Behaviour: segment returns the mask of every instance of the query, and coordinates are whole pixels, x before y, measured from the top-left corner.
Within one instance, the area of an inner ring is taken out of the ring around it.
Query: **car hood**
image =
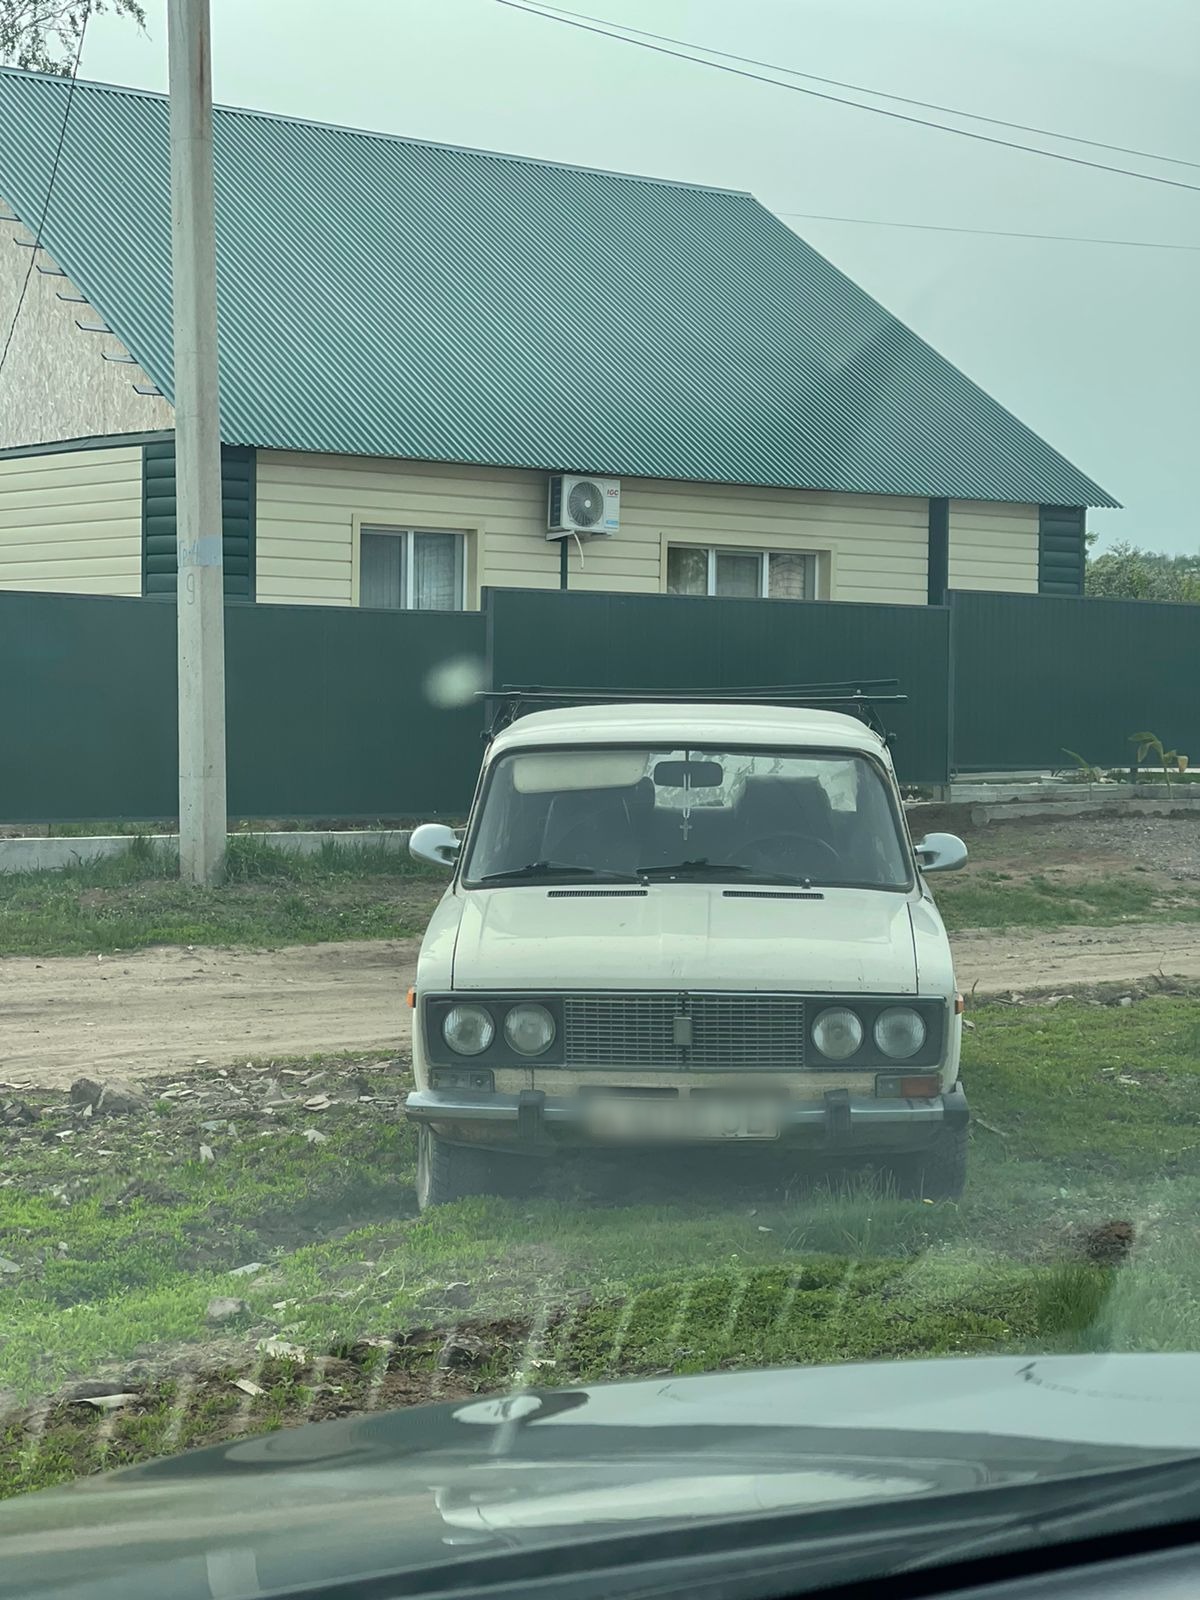
[[[0,1504],[0,1596],[53,1594],[67,1600],[248,1599],[305,1583],[332,1582],[383,1570],[417,1571],[514,1548],[546,1546],[624,1527],[646,1529],[763,1510],[809,1511],[997,1485],[1027,1483],[1193,1455],[1200,1432],[1200,1355],[1180,1354],[1037,1358],[995,1357],[738,1373],[542,1391],[349,1418],[235,1441]]]
[[[913,931],[907,898],[901,893],[829,888],[809,896],[764,886],[739,889],[720,884],[674,883],[639,888],[517,887],[464,891],[453,957],[454,989],[696,989],[905,994],[918,993]]]

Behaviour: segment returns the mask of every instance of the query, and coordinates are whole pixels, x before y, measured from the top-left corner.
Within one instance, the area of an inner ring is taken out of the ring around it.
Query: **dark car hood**
[[[142,1595],[239,1599],[298,1585],[390,1569],[416,1568],[623,1527],[641,1528],[760,1511],[808,1511],[852,1503],[1050,1479],[1083,1471],[1146,1464],[1196,1451],[1200,1443],[1200,1354],[894,1362],[615,1383],[368,1415],[243,1439],[0,1504],[0,1596],[51,1593],[89,1600],[138,1600]]]

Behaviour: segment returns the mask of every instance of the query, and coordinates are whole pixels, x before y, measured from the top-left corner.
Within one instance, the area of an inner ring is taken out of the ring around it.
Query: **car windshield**
[[[877,764],[856,753],[704,748],[578,748],[509,753],[498,758],[490,773],[463,878],[470,887],[568,875],[645,876],[667,882],[695,878],[779,881],[896,890],[912,886],[909,858],[887,782]]]

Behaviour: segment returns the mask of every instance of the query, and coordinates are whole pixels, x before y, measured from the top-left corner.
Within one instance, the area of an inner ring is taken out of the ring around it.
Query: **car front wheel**
[[[420,1211],[479,1195],[498,1195],[504,1192],[509,1174],[501,1158],[482,1147],[451,1144],[441,1139],[425,1125],[419,1125],[417,1131],[417,1160],[416,1193]]]

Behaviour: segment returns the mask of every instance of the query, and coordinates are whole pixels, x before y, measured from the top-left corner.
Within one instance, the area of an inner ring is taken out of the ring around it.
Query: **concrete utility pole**
[[[167,0],[172,174],[172,228],[178,573],[177,591],[180,865],[181,877],[198,885],[218,882],[223,875],[227,838],[222,507],[219,416],[209,0]]]

